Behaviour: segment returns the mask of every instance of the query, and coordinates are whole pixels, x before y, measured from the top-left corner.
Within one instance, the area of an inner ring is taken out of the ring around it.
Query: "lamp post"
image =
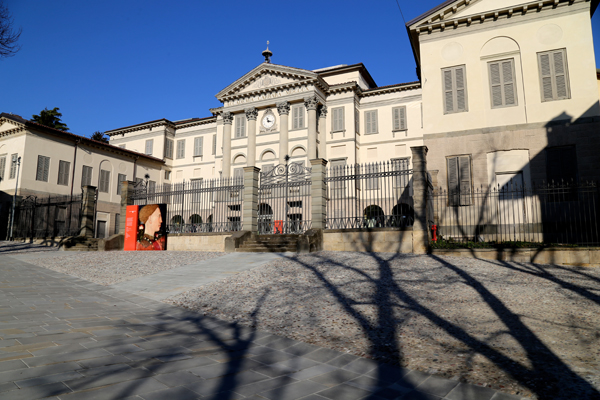
[[[284,228],[282,231],[283,234],[284,232],[289,233],[288,220],[288,194],[289,190],[288,185],[289,172],[288,168],[288,164],[290,157],[289,155],[286,155],[284,159],[285,159],[286,165],[285,169],[286,173],[285,190],[285,204],[284,208],[285,218],[285,223]]]
[[[13,156],[12,163],[17,165],[16,185],[15,190],[13,197],[12,207],[11,214],[11,219],[10,230],[9,237],[10,235],[10,240],[14,240],[13,235],[14,217],[15,211],[16,199],[18,188],[18,183],[21,161],[21,157],[17,157],[17,155]]]

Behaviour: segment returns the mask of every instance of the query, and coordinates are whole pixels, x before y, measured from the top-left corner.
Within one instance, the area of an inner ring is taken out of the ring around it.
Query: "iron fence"
[[[298,163],[282,164],[260,173],[260,182],[258,200],[258,234],[300,234],[311,228],[311,170]]]
[[[209,180],[198,179],[171,184],[167,183],[158,186],[148,185],[143,181],[135,188],[132,198],[135,205],[156,204],[167,204],[166,228],[168,233],[222,232],[239,231],[243,228],[241,218],[244,183],[242,177],[234,177]]]
[[[598,188],[595,182],[582,184],[572,183],[544,184],[527,187],[510,180],[505,185],[488,188],[481,187],[466,193],[448,192],[439,188],[433,195],[434,219],[438,234],[444,239],[450,239],[455,241],[508,242],[520,241],[539,243],[590,245],[600,245],[599,231]]]
[[[327,169],[326,180],[328,193],[326,217],[326,229],[378,228],[387,227],[393,227],[398,228],[412,226],[414,221],[414,210],[412,182],[412,171],[409,167],[409,159],[402,159],[376,163],[334,166]]]
[[[57,237],[73,236],[78,234],[80,229],[82,197],[81,195],[51,196],[46,197],[28,196],[22,199],[15,207],[15,218],[13,228],[13,237],[24,238],[34,238]]]

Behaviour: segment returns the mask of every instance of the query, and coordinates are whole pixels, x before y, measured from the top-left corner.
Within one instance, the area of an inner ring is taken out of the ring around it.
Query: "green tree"
[[[109,141],[108,137],[105,136],[103,132],[97,131],[93,133],[90,138],[93,140],[95,140],[101,142],[108,143]]]
[[[64,124],[61,120],[62,115],[59,111],[59,107],[55,107],[54,109],[50,110],[46,108],[41,111],[39,115],[33,115],[32,118],[33,121],[39,124],[53,128],[65,131],[70,131],[66,124]]]
[[[10,57],[16,54],[21,49],[17,42],[21,34],[21,29],[15,30],[13,28],[13,20],[8,10],[1,0],[0,1],[0,59]]]

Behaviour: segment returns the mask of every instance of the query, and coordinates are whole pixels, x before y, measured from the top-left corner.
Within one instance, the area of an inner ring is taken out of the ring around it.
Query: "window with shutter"
[[[237,180],[243,180],[244,174],[243,168],[234,168],[234,178]]]
[[[459,66],[442,69],[442,73],[444,96],[444,114],[462,112],[467,111],[466,73],[466,69],[464,65]]]
[[[246,135],[246,119],[245,114],[241,114],[243,115],[237,115],[235,119],[236,125],[235,133],[235,137],[238,138],[245,137]]]
[[[109,192],[110,182],[110,171],[104,170],[100,170],[100,176],[99,189],[98,187],[99,192],[107,193]]]
[[[153,151],[153,139],[147,139],[145,143],[145,154],[148,155],[152,155]]]
[[[2,156],[4,157],[0,157],[0,180],[4,180],[5,175],[6,161],[6,156]]]
[[[121,190],[121,183],[127,180],[127,178],[125,174],[118,174],[117,187],[117,195],[120,195],[122,191]]]
[[[377,110],[372,110],[370,111],[365,111],[365,134],[374,134],[378,133],[378,129]]]
[[[397,175],[394,178],[392,182],[394,187],[401,188],[406,188],[409,184],[410,178],[410,174],[408,173],[409,167],[409,158],[399,158],[395,159],[391,159],[394,172],[395,171],[407,172],[405,174]]]
[[[177,159],[181,159],[185,158],[185,139],[182,139],[177,141],[177,153],[176,157]]]
[[[379,172],[379,165],[377,164],[369,164],[371,165],[367,165],[367,176],[366,189],[369,190],[375,190],[379,189],[379,176],[373,176]]]
[[[405,130],[407,129],[406,116],[406,106],[403,106],[399,107],[394,107],[392,111],[393,111],[393,130],[396,131]]]
[[[338,107],[332,109],[332,132],[337,132],[344,131],[345,127],[344,126],[344,107]]]
[[[304,109],[305,109],[304,105],[300,105],[292,107],[292,115],[293,123],[292,125],[293,129],[300,129],[304,128]]]
[[[92,179],[92,167],[83,165],[82,169],[82,173],[81,186],[87,186],[91,185]]]
[[[212,155],[216,155],[217,145],[217,135],[213,135],[212,142]]]
[[[471,205],[472,181],[471,179],[470,156],[455,156],[447,158],[448,190],[448,198],[450,206],[458,206]]]
[[[38,158],[36,177],[36,180],[41,181],[48,182],[50,157],[49,159],[49,157],[39,155]]]
[[[173,159],[173,140],[167,138],[165,141],[165,156],[166,158]]]
[[[17,166],[18,153],[15,153],[11,155],[10,162],[10,170],[9,179],[15,179],[16,176]]]
[[[332,177],[341,177],[345,176],[346,170],[346,160],[345,159],[341,160],[331,160],[330,175]],[[346,188],[346,180],[335,180],[331,182],[331,187],[332,191],[331,195],[338,198],[342,196]]]
[[[491,104],[492,108],[508,107],[517,105],[514,66],[514,59],[509,59],[507,60],[496,61],[488,63],[490,87],[491,99]]]
[[[194,155],[195,157],[202,156],[203,154],[203,137],[196,137],[194,140]]]
[[[59,185],[68,185],[70,168],[70,162],[68,162],[61,160],[60,159],[59,164],[58,180],[57,183]]]
[[[356,133],[359,133],[360,131],[360,120],[359,115],[360,117],[360,113],[357,108],[356,110],[355,108],[355,129]]]
[[[559,49],[541,53],[538,53],[538,59],[540,78],[542,101],[550,101],[570,98],[566,53],[566,49]]]

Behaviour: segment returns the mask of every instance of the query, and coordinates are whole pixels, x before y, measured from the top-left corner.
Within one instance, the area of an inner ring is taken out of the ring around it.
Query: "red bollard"
[[[433,224],[435,225],[432,225],[433,237],[433,241],[436,242],[437,242],[437,225]]]

